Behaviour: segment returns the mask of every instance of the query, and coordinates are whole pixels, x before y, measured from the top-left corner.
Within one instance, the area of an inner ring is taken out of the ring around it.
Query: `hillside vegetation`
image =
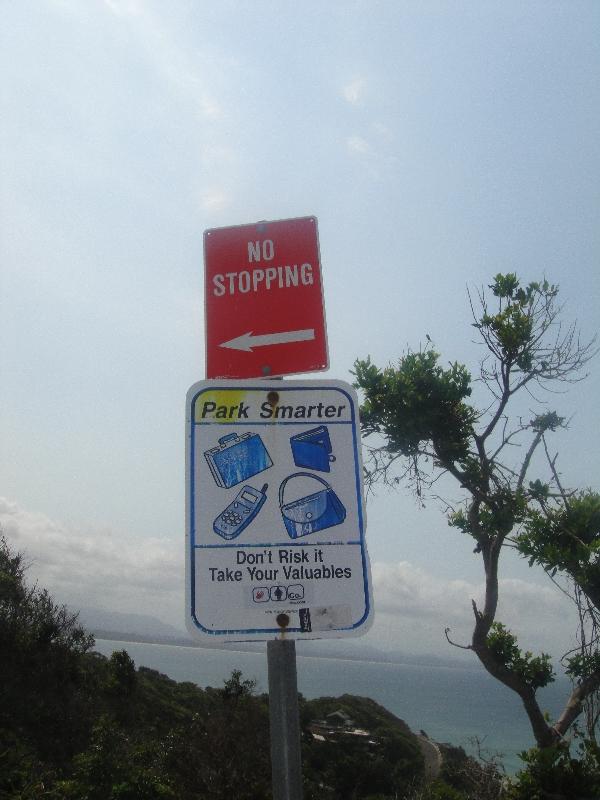
[[[115,651],[109,659],[93,651],[94,639],[64,607],[56,604],[46,590],[26,585],[23,556],[14,553],[0,535],[0,800],[259,800],[271,799],[271,782],[268,695],[255,693],[255,684],[236,669],[220,688],[201,688],[190,682],[177,682],[152,669],[136,667],[126,650]],[[439,774],[425,778],[423,750],[431,752],[432,745],[415,736],[401,720],[369,698],[345,695],[308,700],[299,696],[305,800],[587,800],[600,796],[596,751],[586,751],[576,760],[566,748],[549,752],[535,749],[524,755],[525,769],[510,783],[494,761],[476,761],[459,748],[433,745],[443,756]]]
[[[114,652],[109,659],[93,651],[94,640],[65,608],[54,603],[46,590],[26,586],[23,556],[12,552],[4,539],[0,539],[0,794],[1,800],[32,800],[43,797],[64,800],[157,800],[161,798],[243,800],[263,800],[271,796],[268,695],[256,695],[254,683],[235,670],[221,688],[201,688],[189,682],[176,682],[153,670],[136,666],[125,650]],[[423,761],[418,742],[405,724],[372,700],[348,696],[308,701],[300,697],[305,797],[327,799],[402,797],[422,777]],[[353,723],[315,738],[311,724],[338,710],[347,715]]]

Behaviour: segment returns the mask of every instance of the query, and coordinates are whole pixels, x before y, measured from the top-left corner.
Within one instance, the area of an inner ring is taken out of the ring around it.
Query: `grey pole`
[[[279,639],[267,642],[270,725],[273,800],[303,800],[299,718],[295,642],[292,640]]]

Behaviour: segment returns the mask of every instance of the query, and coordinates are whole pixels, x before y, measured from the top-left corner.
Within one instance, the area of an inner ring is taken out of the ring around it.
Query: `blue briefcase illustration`
[[[240,483],[272,466],[273,462],[259,434],[245,433],[239,436],[235,432],[220,438],[218,445],[204,452],[205,457],[217,486],[224,488],[229,488]]]
[[[284,524],[290,538],[295,539],[342,523],[346,516],[346,510],[331,486],[324,480],[318,476],[304,472],[297,472],[284,479],[279,488],[279,504]],[[287,484],[294,479],[301,477],[308,478],[319,483],[322,487],[316,492],[296,500],[286,503],[284,496]]]

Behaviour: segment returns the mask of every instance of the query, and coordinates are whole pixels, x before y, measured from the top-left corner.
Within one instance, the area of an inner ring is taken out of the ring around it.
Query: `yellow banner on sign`
[[[197,398],[194,407],[194,422],[200,422],[214,419],[222,423],[233,422],[239,419],[232,411],[239,407],[244,399],[252,393],[244,390],[226,389],[204,392]],[[206,413],[209,408],[211,409],[210,413]]]

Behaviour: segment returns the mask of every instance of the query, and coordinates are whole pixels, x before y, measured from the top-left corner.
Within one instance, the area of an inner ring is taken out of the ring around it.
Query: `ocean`
[[[434,740],[464,747],[468,752],[474,752],[472,739],[477,736],[487,751],[500,755],[507,772],[513,774],[522,766],[517,753],[535,745],[527,718],[516,695],[493,679],[479,665],[452,667],[360,661],[304,656],[297,656],[298,689],[308,699],[324,696],[339,696],[346,693],[372,698],[406,722],[415,733],[423,730]],[[268,687],[266,652],[261,653],[96,639],[95,649],[108,657],[114,650],[126,649],[137,665],[153,668],[178,681],[191,681],[202,687],[221,687],[234,669],[241,669],[244,678],[256,679],[258,692],[266,692]],[[570,684],[564,678],[538,692],[543,708],[555,719],[565,701]]]

